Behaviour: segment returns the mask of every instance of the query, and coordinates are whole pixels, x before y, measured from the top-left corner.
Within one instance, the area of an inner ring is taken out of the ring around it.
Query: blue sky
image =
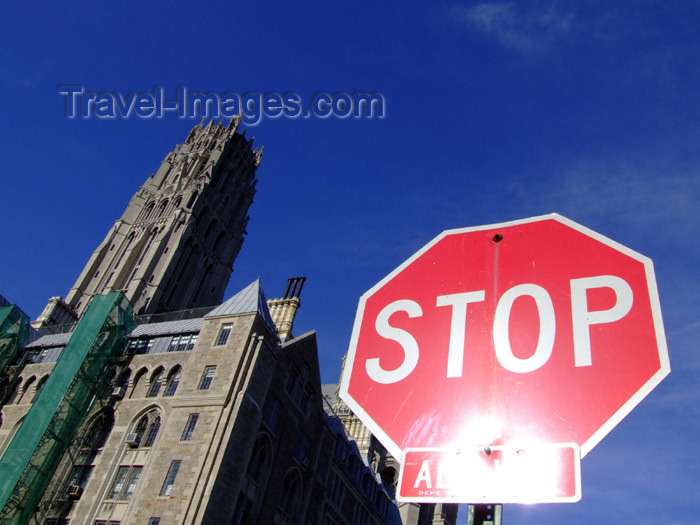
[[[179,84],[193,91],[299,93],[306,101],[319,92],[379,91],[386,99],[385,119],[268,119],[247,131],[265,150],[247,238],[235,266],[227,297],[261,276],[268,299],[283,294],[287,276],[307,276],[295,333],[317,329],[324,382],[337,381],[360,295],[443,230],[487,224],[558,212],[651,258],[655,263],[673,373],[588,455],[582,463],[583,497],[580,503],[505,507],[504,524],[695,523],[700,515],[699,460],[695,450],[700,427],[698,280],[700,215],[700,96],[700,5],[690,1],[585,2],[553,1],[492,2],[412,1],[400,3],[312,2],[225,2],[73,3],[70,7],[43,1],[4,6],[0,24],[3,204],[0,210],[3,252],[0,292],[35,318],[51,295],[66,295],[93,250],[139,186],[199,119],[68,119],[58,85],[78,84],[93,92],[151,91],[156,84],[173,93]]]

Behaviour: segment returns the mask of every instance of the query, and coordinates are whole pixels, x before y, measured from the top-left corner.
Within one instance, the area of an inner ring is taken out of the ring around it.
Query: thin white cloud
[[[546,7],[529,10],[516,3],[502,2],[487,2],[472,6],[456,5],[451,8],[452,15],[455,19],[471,28],[478,30],[493,37],[503,45],[523,53],[527,53],[539,49],[554,37],[570,31],[574,17],[573,13],[560,13],[552,4]]]
[[[639,237],[644,239],[646,245],[655,245],[658,249],[676,246],[682,254],[686,247],[695,245],[694,240],[700,227],[700,215],[698,205],[700,201],[700,180],[694,166],[679,169],[674,158],[665,158],[661,152],[656,157],[649,155],[632,161],[626,158],[614,159],[583,159],[533,180],[523,176],[513,182],[523,207],[531,212],[557,211],[594,228],[603,226],[611,230],[623,230],[628,238]],[[650,231],[655,235],[649,239]]]

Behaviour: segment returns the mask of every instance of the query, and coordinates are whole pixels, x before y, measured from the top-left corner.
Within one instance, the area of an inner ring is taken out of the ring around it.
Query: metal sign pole
[[[477,505],[468,505],[468,512],[467,525],[502,525],[502,504],[479,504]]]

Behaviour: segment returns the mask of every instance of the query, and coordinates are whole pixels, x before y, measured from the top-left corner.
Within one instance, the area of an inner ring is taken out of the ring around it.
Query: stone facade
[[[65,454],[35,515],[37,523],[56,524],[280,524],[400,524],[400,518],[390,492],[363,462],[354,443],[348,440],[339,421],[328,417],[323,409],[315,332],[281,341],[258,280],[201,318],[140,324],[130,334],[122,356],[109,373],[113,376],[106,391],[100,392],[69,453]],[[69,334],[43,336],[24,349],[37,362],[23,364],[16,396],[6,398],[0,441],[4,450],[30,408],[37,380],[51,373],[58,350],[67,343]]]
[[[329,414],[339,419],[348,435],[357,445],[359,453],[394,495],[400,468],[399,461],[391,455],[381,443],[372,435],[370,431],[339,397],[339,385],[323,385],[324,396],[326,400],[326,409]],[[455,525],[457,522],[458,504],[437,504],[397,503],[403,525]]]
[[[336,414],[324,411],[315,332],[295,337],[292,330],[305,278],[291,278],[282,297],[266,301],[259,280],[222,303],[234,260],[241,248],[256,183],[254,176],[262,155],[238,130],[237,118],[227,125],[197,125],[132,198],[126,210],[95,251],[65,300],[55,296],[32,326],[39,330],[21,350],[19,360],[0,372],[0,459],[22,424],[85,311],[94,296],[121,290],[133,305],[137,324],[119,348],[119,355],[103,369],[106,387],[90,391],[91,403],[59,463],[50,467],[48,485],[34,511],[33,522],[42,525],[304,524],[313,525],[400,525],[453,524],[452,516],[433,506],[397,505],[393,495],[398,464],[355,417],[335,401]],[[42,438],[52,439],[49,428]]]

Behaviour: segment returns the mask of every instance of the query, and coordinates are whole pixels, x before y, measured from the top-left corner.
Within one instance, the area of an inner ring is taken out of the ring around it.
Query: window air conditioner
[[[77,485],[70,485],[68,488],[68,497],[71,499],[79,499],[81,496],[83,492],[83,488]]]
[[[136,433],[129,433],[126,435],[125,442],[127,444],[133,448],[138,447],[140,443],[140,436]]]
[[[111,393],[111,397],[118,399],[123,399],[125,395],[125,388],[123,387],[115,387]]]

